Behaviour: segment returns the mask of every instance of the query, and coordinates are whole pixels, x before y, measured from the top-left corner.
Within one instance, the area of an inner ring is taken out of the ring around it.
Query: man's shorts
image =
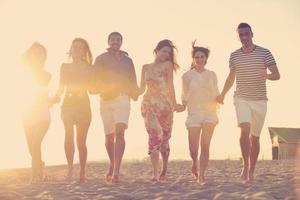
[[[265,100],[250,101],[239,97],[234,97],[234,102],[236,113],[238,124],[239,127],[241,123],[250,123],[251,127],[250,132],[253,136],[259,137],[264,124],[265,119],[267,110],[267,101]]]
[[[130,111],[130,97],[126,95],[119,95],[119,96],[111,100],[102,100],[101,98],[100,105],[100,112],[103,123],[105,135],[115,133],[116,124],[121,123],[126,124],[128,127],[128,123]]]

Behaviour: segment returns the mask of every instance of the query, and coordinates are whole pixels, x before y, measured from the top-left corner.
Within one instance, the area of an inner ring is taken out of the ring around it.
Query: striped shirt
[[[267,100],[266,87],[266,81],[260,74],[261,71],[271,66],[276,64],[275,60],[270,51],[269,50],[259,46],[255,46],[255,48],[252,52],[248,53],[244,53],[241,48],[231,53],[229,64],[230,69],[235,71],[236,77],[236,90],[234,95],[242,98],[246,100]]]

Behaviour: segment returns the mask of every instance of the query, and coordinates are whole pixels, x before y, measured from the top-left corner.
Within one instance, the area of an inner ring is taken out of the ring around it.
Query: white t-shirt
[[[209,112],[216,112],[217,106],[216,98],[220,93],[217,84],[217,77],[214,71],[206,70],[200,73],[194,69],[192,69],[183,74],[182,79],[182,100],[187,102],[188,113],[191,113],[204,111]]]

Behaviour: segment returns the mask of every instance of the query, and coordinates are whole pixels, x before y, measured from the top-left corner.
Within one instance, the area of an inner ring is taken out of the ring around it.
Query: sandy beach
[[[6,169],[0,170],[0,200],[20,199],[60,199],[66,200],[93,199],[117,199],[121,200],[140,199],[154,199],[158,200],[167,199],[218,199],[222,200],[247,199],[270,199],[291,200],[297,199],[296,189],[300,189],[299,169],[296,169],[296,163],[292,161],[259,161],[257,165],[257,173],[256,180],[251,183],[242,183],[238,178],[241,165],[241,161],[222,160],[224,161],[210,161],[207,173],[207,183],[203,185],[196,184],[190,172],[191,161],[171,161],[169,167],[168,180],[165,182],[152,183],[150,180],[151,176],[150,165],[149,161],[128,161],[123,163],[121,176],[122,182],[118,184],[106,183],[104,177],[107,167],[107,163],[97,162],[88,162],[87,169],[88,182],[81,184],[78,183],[78,165],[76,165],[74,181],[67,182],[63,179],[66,172],[66,165],[46,167],[46,173],[49,178],[48,182],[30,183],[30,169]]]

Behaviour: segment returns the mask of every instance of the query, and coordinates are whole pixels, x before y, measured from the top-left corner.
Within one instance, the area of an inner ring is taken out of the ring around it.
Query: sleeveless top
[[[172,110],[172,103],[171,99],[170,92],[167,81],[167,68],[164,66],[160,67],[152,66],[146,69],[145,74],[145,81],[147,86],[147,90],[145,94],[144,95],[142,103],[143,107],[151,106],[159,110],[168,110],[168,111]],[[143,108],[142,111],[143,113]]]
[[[70,107],[82,105],[88,106],[91,104],[90,103],[87,90],[91,75],[91,69],[90,65],[87,64],[85,65],[63,64],[61,68],[60,79],[61,83],[66,87],[66,89],[63,102],[62,107]]]

